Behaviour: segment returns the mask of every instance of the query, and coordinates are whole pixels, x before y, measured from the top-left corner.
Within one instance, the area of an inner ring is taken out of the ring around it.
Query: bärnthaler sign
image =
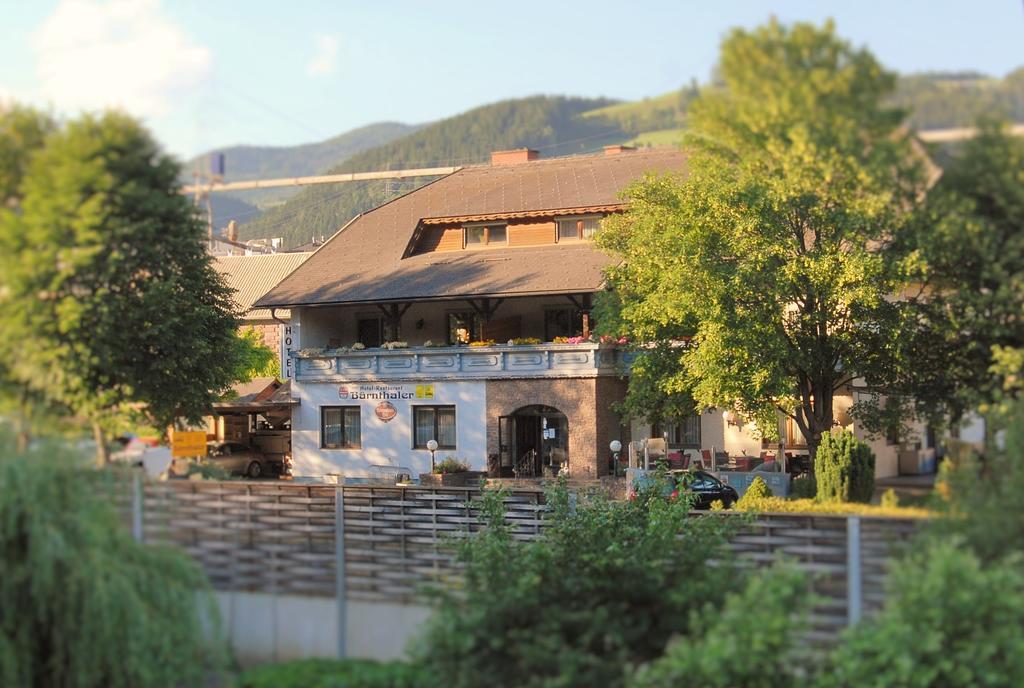
[[[397,385],[360,384],[362,385],[343,385],[339,387],[339,398],[347,400],[396,400],[419,399],[435,399],[434,384]]]

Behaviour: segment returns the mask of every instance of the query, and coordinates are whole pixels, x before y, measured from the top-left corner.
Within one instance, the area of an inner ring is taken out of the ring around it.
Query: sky
[[[1024,7],[1021,0],[866,0],[839,2],[797,0],[564,1],[473,2],[458,0],[366,2],[346,1],[179,0],[0,0],[0,98],[46,106],[65,116],[105,107],[119,107],[143,119],[169,151],[183,157],[231,144],[288,145],[324,139],[375,121],[428,122],[502,99],[545,93],[636,99],[660,94],[711,75],[721,38],[733,26],[753,27],[773,15],[784,21],[835,19],[839,34],[858,45],[866,45],[890,68],[902,72],[975,70],[998,77],[1024,64]]]

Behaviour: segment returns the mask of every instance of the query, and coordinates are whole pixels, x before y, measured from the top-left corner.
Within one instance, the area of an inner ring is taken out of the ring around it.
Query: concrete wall
[[[373,466],[399,466],[410,469],[413,476],[430,471],[430,451],[413,449],[413,405],[456,405],[456,450],[437,450],[436,458],[440,460],[450,455],[468,462],[473,470],[486,470],[487,446],[485,428],[485,381],[441,381],[433,383],[434,398],[430,400],[413,398],[389,400],[399,412],[394,419],[384,422],[376,416],[375,409],[381,400],[341,398],[341,388],[352,389],[381,386],[415,396],[417,384],[346,383],[342,384],[292,382],[292,395],[301,402],[292,412],[293,475],[301,477],[342,473],[351,477],[372,477],[381,475]],[[361,410],[361,449],[321,449],[321,407],[358,405]]]
[[[338,654],[338,610],[335,598],[243,592],[217,591],[216,596],[221,615],[222,629],[240,663],[245,666],[308,658],[336,658]],[[403,657],[410,641],[415,637],[430,614],[430,608],[414,605],[403,605],[348,600],[346,634],[348,657],[386,661]]]

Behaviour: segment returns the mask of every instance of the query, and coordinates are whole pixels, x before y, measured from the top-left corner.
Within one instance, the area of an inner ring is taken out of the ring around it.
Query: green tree
[[[795,420],[814,455],[821,437],[833,427],[833,396],[859,376],[871,379],[897,364],[892,334],[899,322],[899,308],[887,298],[901,290],[904,265],[887,250],[902,230],[923,189],[923,170],[906,134],[899,129],[902,113],[883,104],[895,81],[869,52],[837,39],[832,24],[784,26],[774,21],[753,31],[735,29],[723,43],[719,68],[721,87],[704,89],[689,110],[688,177],[648,178],[627,190],[628,212],[605,221],[598,243],[623,261],[607,271],[615,295],[603,298],[598,319],[606,329],[652,345],[640,351],[640,364],[634,368],[627,404],[635,414],[649,411],[636,391],[657,388],[668,398],[691,394],[697,406],[733,408],[771,437],[777,433],[779,411]]]
[[[0,207],[5,206],[11,208],[18,206],[20,196],[19,189],[31,159],[42,147],[47,136],[55,130],[56,124],[49,115],[35,109],[17,104],[6,106],[0,104]]]
[[[39,688],[153,688],[206,685],[225,657],[215,624],[217,611],[204,575],[184,553],[136,543],[128,533],[109,495],[128,488],[111,472],[82,470],[85,459],[46,441],[33,445],[26,457],[14,453],[8,437],[0,436],[0,581],[0,685]]]
[[[919,280],[924,287],[911,313],[916,325],[904,340],[905,356],[916,364],[901,371],[903,377],[891,385],[915,394],[919,408],[937,417],[950,415],[954,420],[999,398],[1006,379],[996,355],[1008,356],[1008,350],[1024,348],[1024,195],[1024,139],[1012,136],[1000,122],[984,121],[978,136],[965,143],[959,156],[951,161],[928,201],[927,210],[914,235],[908,239],[921,258]]]
[[[101,116],[86,116],[47,136],[45,146],[33,155],[20,186],[20,207],[0,215],[0,359],[16,385],[66,408],[93,427],[101,459],[105,459],[105,430],[124,409],[142,407],[153,426],[163,428],[179,417],[196,422],[236,377],[239,343],[230,292],[211,265],[203,247],[203,227],[186,199],[178,192],[179,167],[134,119],[110,112]]]
[[[857,439],[851,432],[845,430],[838,433],[829,433],[823,436],[814,459],[818,498],[825,500],[837,500],[843,502],[853,502],[870,503],[874,490],[875,456],[867,444]]]
[[[453,687],[623,686],[630,666],[657,659],[672,636],[691,638],[704,633],[696,612],[720,604],[726,594],[723,577],[735,580],[741,573],[731,567],[725,541],[732,527],[726,518],[690,518],[688,500],[665,498],[670,487],[656,481],[631,502],[613,502],[602,497],[572,496],[562,487],[550,494],[551,518],[539,541],[526,542],[516,539],[513,526],[506,523],[500,493],[484,496],[488,528],[459,544],[459,559],[464,566],[460,588],[437,590],[439,606],[425,630],[417,659],[432,678],[431,684]],[[715,568],[705,565],[710,558],[720,562]]]

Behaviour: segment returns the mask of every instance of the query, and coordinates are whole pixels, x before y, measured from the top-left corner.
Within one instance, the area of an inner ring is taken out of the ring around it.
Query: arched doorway
[[[556,408],[542,405],[531,405],[519,409],[510,415],[499,418],[499,450],[501,457],[502,475],[515,478],[554,476],[568,464],[568,418]]]

